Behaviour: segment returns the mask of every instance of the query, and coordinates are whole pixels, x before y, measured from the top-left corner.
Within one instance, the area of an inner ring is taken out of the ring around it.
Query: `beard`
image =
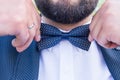
[[[49,19],[54,21],[58,23],[67,24],[73,24],[78,22],[81,21],[87,17],[93,12],[97,5],[98,1],[99,0],[77,0],[79,1],[75,4],[70,4],[70,2],[69,4],[70,0],[59,0],[59,1],[55,3],[51,0],[35,0],[36,4],[38,8],[42,14],[43,15],[47,18],[49,18]]]

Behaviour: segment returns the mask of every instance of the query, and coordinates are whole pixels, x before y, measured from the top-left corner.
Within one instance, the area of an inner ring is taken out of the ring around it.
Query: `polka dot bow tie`
[[[62,40],[68,40],[71,44],[84,50],[88,51],[88,50],[90,46],[90,42],[88,40],[89,29],[89,25],[86,25],[80,26],[71,30],[70,32],[66,33],[62,32],[57,28],[53,26],[46,24],[42,23],[41,26],[41,31],[40,29],[41,33],[41,40],[42,41],[38,42],[38,48],[40,52],[41,50],[49,48],[54,46],[60,42]]]

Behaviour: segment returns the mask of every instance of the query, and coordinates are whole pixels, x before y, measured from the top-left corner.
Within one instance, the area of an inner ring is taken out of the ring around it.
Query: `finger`
[[[92,20],[89,28],[90,30],[89,37],[88,38],[90,42],[94,40],[97,36],[101,27],[100,28],[100,24],[101,16],[100,17],[101,12],[99,11],[98,11],[95,16],[94,16]],[[97,26],[96,27],[96,25],[97,25]]]
[[[95,23],[95,27],[90,31],[89,36],[88,38],[90,42],[94,40],[94,39],[97,40],[98,36],[98,35],[101,31],[102,27],[102,23],[100,19],[99,21],[96,25]]]
[[[34,5],[33,9],[33,13],[35,16],[36,17],[33,16],[33,21],[37,24],[35,25],[36,27],[36,33],[34,37],[34,38],[36,41],[40,41],[40,27],[41,23],[40,25],[41,21],[41,18],[38,12],[37,11],[36,7]]]
[[[103,46],[105,48],[114,48],[118,46],[117,44],[110,41],[108,39],[109,36],[106,34],[105,36],[105,31],[101,29],[101,31],[98,35],[97,41],[99,45]],[[104,35],[103,36],[103,34],[104,34]]]
[[[97,41],[97,38],[100,36],[97,36],[101,33],[101,35],[106,35],[102,33],[101,32],[103,27],[102,28],[102,24],[101,19],[90,32],[91,37]]]
[[[37,42],[40,41],[41,37],[40,36],[40,29],[38,28],[36,32],[35,39]]]
[[[36,14],[37,10],[36,12],[34,8],[32,8],[33,10],[31,14],[31,17],[28,17],[29,23],[29,24],[33,23],[34,25],[35,26],[31,29],[29,29],[29,32],[30,36],[28,40],[24,46],[20,46],[16,48],[17,50],[17,51],[21,52],[29,47],[29,46],[35,37],[36,32],[37,28],[39,28],[40,23],[39,25],[40,21],[39,18],[37,12]],[[38,31],[37,35],[39,33]],[[40,38],[39,37],[39,39],[40,39]]]
[[[36,24],[37,29],[36,27],[36,33],[34,38],[36,41],[40,41],[40,26],[41,24],[40,17],[41,16],[37,15],[37,21],[36,22],[37,26]]]
[[[106,38],[104,37],[106,36],[102,36],[100,34],[97,40],[97,43],[103,47],[106,48],[108,48],[106,45],[108,42]]]
[[[92,34],[89,34],[88,39],[91,43],[94,39],[91,35]]]
[[[88,36],[89,41],[92,41],[97,38],[98,33],[99,35],[100,29],[102,27],[99,27],[103,25],[102,24],[101,20],[102,14],[104,10],[104,5],[100,8],[102,9],[99,9],[95,15],[92,20],[89,28],[90,29],[89,38]]]
[[[105,6],[106,7],[104,3],[102,6],[96,13],[93,17],[89,28],[90,28],[91,31],[99,21],[100,20],[102,15],[105,10]]]
[[[20,46],[16,48],[18,52],[21,52],[28,48],[29,46],[32,42],[34,38],[35,34],[35,27],[33,27],[33,28],[29,30],[30,37],[29,38],[25,45],[21,46]]]
[[[17,34],[15,39],[12,40],[12,45],[15,47],[21,46],[25,44],[27,41],[29,37],[29,32],[26,30],[20,30],[18,34]]]

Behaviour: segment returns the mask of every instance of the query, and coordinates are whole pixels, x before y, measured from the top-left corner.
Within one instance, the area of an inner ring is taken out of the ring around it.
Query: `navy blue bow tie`
[[[70,32],[66,33],[61,32],[59,29],[53,26],[46,24],[42,23],[41,26],[41,31],[40,29],[41,33],[41,40],[42,41],[38,42],[38,48],[40,52],[41,50],[49,48],[54,46],[60,42],[60,41],[65,39],[66,40],[70,41],[73,45],[80,48],[84,50],[88,50],[90,46],[90,42],[88,40],[89,29],[89,25],[86,25],[80,26],[71,30]]]

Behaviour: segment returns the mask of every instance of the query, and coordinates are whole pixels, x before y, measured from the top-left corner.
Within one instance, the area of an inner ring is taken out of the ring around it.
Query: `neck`
[[[43,23],[47,23],[48,24],[56,27],[63,30],[68,31],[72,30],[72,29],[77,27],[80,26],[81,26],[87,23],[91,20],[91,16],[90,16],[79,22],[74,24],[61,24],[53,21],[49,19],[44,16],[42,16],[42,19]]]

